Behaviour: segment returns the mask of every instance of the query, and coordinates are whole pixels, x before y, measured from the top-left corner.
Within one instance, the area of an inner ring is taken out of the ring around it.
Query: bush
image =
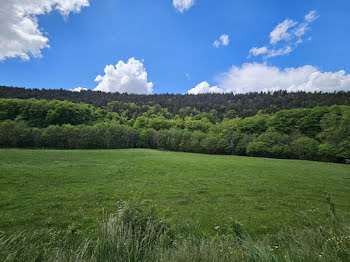
[[[256,142],[250,142],[247,147],[246,151],[248,156],[266,156],[270,155],[270,151],[266,144],[264,142],[260,141]]]
[[[229,146],[226,140],[217,135],[211,134],[207,134],[205,138],[201,141],[200,145],[203,149],[205,153],[214,154],[223,154],[228,152],[229,148]]]
[[[54,148],[65,148],[65,137],[63,129],[63,127],[58,125],[52,125],[48,127],[42,132],[41,141],[41,142],[45,147]]]
[[[328,143],[323,143],[325,144],[320,144],[318,150],[318,155],[319,155],[321,160],[326,161],[335,161],[337,158],[337,151],[335,147]]]
[[[0,146],[5,147],[13,147],[17,146],[17,142],[18,140],[16,135],[14,131],[16,127],[16,123],[14,121],[10,120],[6,120],[2,122],[0,122]]]
[[[256,136],[244,134],[241,135],[241,133],[237,132],[239,134],[234,134],[234,138],[236,141],[235,136],[241,136],[241,138],[237,139],[238,141],[235,147],[235,153],[239,155],[246,155],[247,153],[247,148],[248,144],[254,140]]]
[[[41,147],[40,139],[41,135],[41,130],[37,128],[28,127],[27,122],[21,121],[17,121],[7,120],[0,123],[0,146],[5,147],[24,147],[28,148],[35,147]]]
[[[291,146],[294,153],[299,159],[313,160],[317,158],[318,153],[318,149],[319,143],[314,139],[307,137],[302,137],[292,142]]]
[[[338,149],[337,156],[341,158],[347,160],[345,159],[349,160],[350,158],[350,141],[344,141],[340,143]]]

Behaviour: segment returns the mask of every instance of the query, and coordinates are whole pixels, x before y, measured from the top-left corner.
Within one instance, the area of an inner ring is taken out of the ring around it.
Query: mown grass
[[[2,149],[0,153],[0,231],[11,233],[41,229],[68,230],[82,232],[82,236],[89,236],[95,228],[96,220],[101,218],[103,213],[115,213],[118,200],[139,202],[145,200],[157,210],[163,218],[173,225],[178,232],[213,234],[225,233],[231,218],[244,224],[244,229],[250,234],[257,236],[278,232],[283,229],[308,227],[328,221],[329,208],[324,199],[324,192],[330,193],[339,215],[343,221],[350,221],[350,165],[292,160],[284,160],[230,156],[218,156],[147,150],[99,150],[85,151],[33,150]],[[221,228],[215,230],[216,225]]]

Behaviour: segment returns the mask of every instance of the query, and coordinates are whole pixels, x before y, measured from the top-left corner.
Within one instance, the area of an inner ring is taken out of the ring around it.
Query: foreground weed
[[[333,221],[328,225],[315,228],[289,229],[273,235],[267,235],[263,238],[254,238],[245,232],[242,223],[236,220],[230,220],[231,232],[227,234],[218,234],[219,226],[216,235],[192,235],[182,236],[174,233],[170,226],[155,215],[139,207],[120,201],[116,214],[105,216],[99,223],[94,237],[89,239],[82,239],[78,234],[73,234],[71,230],[67,231],[57,232],[50,229],[10,235],[0,234],[0,261],[13,262],[18,261],[91,262],[120,261],[134,262],[138,261],[173,262],[183,261],[206,262],[252,261],[263,262],[296,261],[328,261],[335,262],[350,261],[350,227],[340,223],[339,218],[335,227]],[[335,206],[333,212],[335,218]]]

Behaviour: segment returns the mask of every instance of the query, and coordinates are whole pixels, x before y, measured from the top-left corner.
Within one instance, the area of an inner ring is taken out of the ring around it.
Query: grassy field
[[[350,166],[339,164],[291,160],[284,160],[230,156],[217,156],[147,150],[73,151],[38,150],[0,150],[0,231],[11,232],[48,227],[63,229],[73,225],[78,229],[84,230],[95,225],[96,219],[102,217],[102,212],[114,213],[118,200],[149,200],[164,217],[180,230],[200,231],[208,233],[215,233],[214,226],[224,228],[230,217],[243,223],[246,231],[257,235],[276,232],[283,228],[304,226],[308,226],[311,221],[324,221],[329,208],[324,199],[324,192],[330,192],[338,214],[346,221],[350,221]]]

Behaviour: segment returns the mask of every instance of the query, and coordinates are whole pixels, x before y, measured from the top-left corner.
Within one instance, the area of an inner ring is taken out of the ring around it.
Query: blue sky
[[[209,92],[238,92],[274,90],[278,89],[315,91],[350,90],[350,51],[350,2],[346,0],[300,0],[296,1],[266,0],[197,0],[186,10],[176,9],[172,0],[77,0],[74,7],[65,5],[65,0],[48,0],[48,5],[43,7],[41,12],[23,7],[32,18],[37,19],[37,32],[33,33],[47,39],[49,47],[39,46],[45,42],[38,42],[36,47],[41,55],[33,53],[28,48],[33,42],[17,38],[10,26],[0,26],[0,84],[30,88],[62,89],[72,89],[80,87],[105,91],[120,91],[142,93],[185,93],[192,89],[192,93]],[[11,3],[24,3],[29,0],[7,0],[0,4],[0,24],[13,16],[18,17]],[[288,19],[296,24],[286,31],[287,35],[276,43],[272,44],[270,34],[276,27]],[[268,58],[268,53],[249,57],[249,51],[254,47],[260,48],[265,46],[269,50],[281,50],[289,46],[288,54]],[[307,28],[301,38],[302,43],[296,44],[298,39],[293,35],[296,29],[306,23],[305,16],[315,10],[313,21],[307,24]],[[16,43],[22,41],[23,45],[16,49],[9,43],[9,39]],[[225,34],[230,42],[223,45],[219,38]],[[221,43],[218,48],[213,45],[215,39]],[[107,65],[113,65],[106,74],[104,70]],[[99,82],[94,81],[98,75],[102,75]],[[21,21],[13,19],[14,26]],[[129,72],[135,69],[137,73]],[[115,67],[120,60],[119,66]]]

